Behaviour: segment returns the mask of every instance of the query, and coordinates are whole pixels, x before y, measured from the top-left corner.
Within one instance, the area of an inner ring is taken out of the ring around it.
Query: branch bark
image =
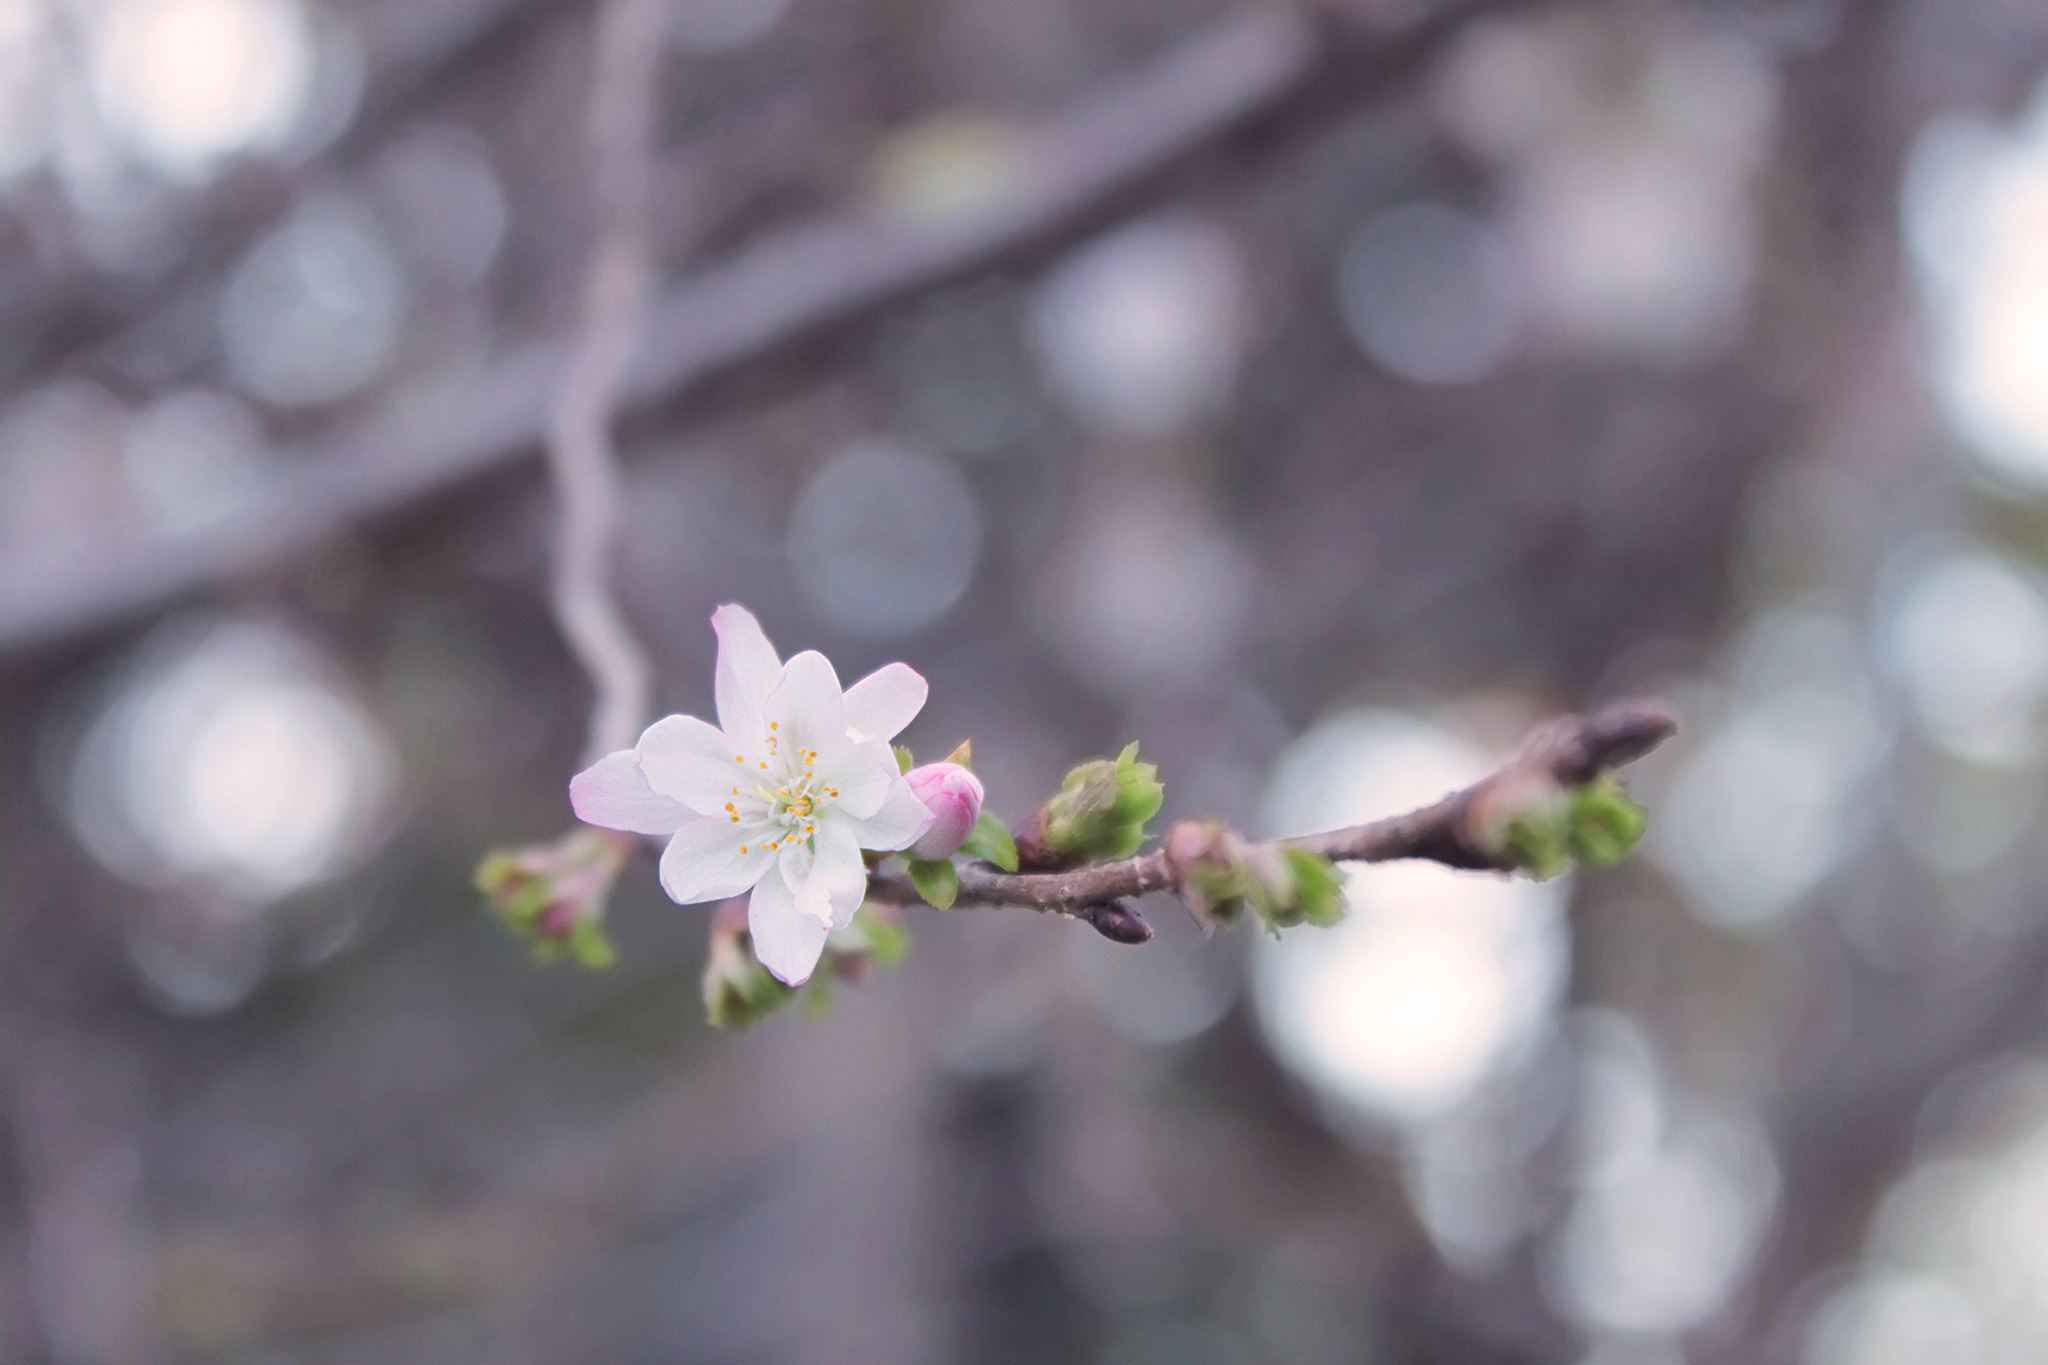
[[[1535,731],[1515,756],[1483,780],[1416,811],[1367,824],[1273,841],[1260,847],[1293,846],[1342,862],[1375,862],[1425,858],[1454,868],[1508,872],[1517,870],[1485,837],[1489,802],[1538,781],[1570,787],[1642,757],[1676,732],[1676,718],[1661,703],[1633,701],[1614,704],[1585,717],[1564,717]],[[1134,911],[1119,902],[1153,892],[1175,889],[1175,872],[1167,851],[1176,842],[1171,831],[1157,849],[1134,857],[1055,872],[1010,874],[978,861],[959,868],[959,905],[1022,906],[1087,920],[1109,937],[1132,942],[1126,922]],[[870,897],[897,904],[921,904],[921,898],[905,874],[881,871],[870,876]]]
[[[1145,69],[1113,81],[1041,126],[1032,139],[1035,174],[973,214],[934,223],[885,220],[861,211],[841,212],[765,238],[733,260],[672,286],[648,307],[635,359],[620,382],[621,408],[646,407],[802,338],[961,278],[1072,230],[1188,156],[1334,75],[1338,104],[1354,104],[1419,64],[1475,16],[1524,7],[1532,0],[1458,0],[1406,25],[1357,30],[1294,8],[1260,8],[1221,22]],[[549,402],[570,363],[570,344],[552,339],[510,348],[465,389],[437,395],[410,394],[354,427],[281,454],[278,476],[232,513],[187,538],[96,545],[91,556],[36,577],[0,575],[0,657],[57,642],[143,614],[214,583],[298,560],[353,527],[385,517],[532,453],[549,429]]]

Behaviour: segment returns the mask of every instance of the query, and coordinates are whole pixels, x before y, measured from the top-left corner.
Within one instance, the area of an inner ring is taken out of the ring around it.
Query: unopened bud
[[[1155,932],[1135,906],[1125,899],[1087,906],[1080,915],[1105,938],[1120,944],[1139,945],[1150,941]]]
[[[937,762],[912,769],[904,776],[913,793],[931,813],[931,821],[907,851],[910,857],[926,861],[946,858],[958,851],[979,820],[984,799],[984,789],[979,779],[968,769],[953,762]]]
[[[1174,826],[1165,839],[1165,853],[1175,892],[1203,927],[1234,924],[1249,907],[1264,928],[1275,931],[1303,923],[1325,926],[1336,923],[1343,915],[1342,879],[1333,864],[1320,854],[1289,845],[1248,843],[1238,832],[1219,822],[1186,822]]]
[[[1145,826],[1163,803],[1163,791],[1155,765],[1138,761],[1138,746],[1134,743],[1126,747],[1116,760],[1097,759],[1071,769],[1058,793],[1041,809],[1036,821],[1037,842],[1055,854],[1077,859],[1124,858],[1136,852],[1145,839]]]
[[[702,985],[708,1021],[717,1029],[744,1029],[773,1013],[794,998],[798,990],[776,979],[758,960],[753,952],[747,926],[747,899],[737,898],[721,903],[713,915]]]
[[[1236,831],[1217,821],[1182,821],[1168,832],[1163,846],[1175,893],[1203,928],[1233,923],[1241,912],[1249,890],[1246,862],[1248,845]]]
[[[537,961],[552,961],[566,954],[588,968],[611,966],[616,957],[602,927],[608,897],[630,851],[630,840],[611,831],[580,827],[555,841],[492,851],[481,861],[474,879],[491,912],[528,943]]]
[[[804,986],[790,987],[771,975],[755,956],[748,927],[748,900],[744,896],[723,902],[713,914],[703,982],[703,995],[709,1024],[719,1029],[740,1029],[752,1026],[798,998],[813,1015],[830,1008],[833,981],[857,985],[874,965],[898,962],[908,949],[910,939],[893,908],[865,905],[848,925],[829,934],[819,967]]]
[[[1603,868],[1625,856],[1643,836],[1645,814],[1610,771],[1565,787],[1543,773],[1509,772],[1482,789],[1475,798],[1467,817],[1471,839],[1480,850],[1506,867],[1529,871],[1540,878],[1552,877],[1568,869],[1576,859]]]

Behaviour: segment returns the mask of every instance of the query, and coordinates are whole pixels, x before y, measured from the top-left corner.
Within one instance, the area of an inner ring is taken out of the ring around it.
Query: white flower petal
[[[797,841],[784,848],[779,860],[780,876],[793,895],[799,912],[831,927],[833,908],[829,883],[814,877],[815,854],[806,841]]]
[[[753,615],[743,607],[731,603],[718,608],[711,618],[720,643],[715,672],[715,700],[721,728],[734,735],[751,738],[763,730],[762,713],[765,700],[781,676],[782,663]]]
[[[781,876],[764,876],[755,886],[749,904],[748,924],[756,956],[773,975],[789,985],[799,985],[808,979],[819,961],[829,930],[825,922],[800,910],[795,897]]]
[[[860,819],[871,817],[881,808],[893,784],[901,781],[899,766],[893,753],[885,741],[874,739],[856,745],[842,744],[838,751],[822,759],[826,782],[838,791],[834,804],[845,814]]]
[[[803,839],[793,838],[782,849],[777,860],[781,876],[793,894],[802,902],[811,877],[815,854],[809,842]]]
[[[667,845],[660,862],[660,880],[665,891],[678,903],[687,904],[732,897],[754,886],[770,868],[774,854],[762,843],[747,843],[742,853],[743,828],[722,817],[697,820],[678,829]]]
[[[932,820],[932,813],[916,796],[907,783],[898,777],[887,789],[880,807],[865,819],[842,815],[832,822],[849,830],[854,836],[859,847],[879,851],[891,851],[906,848],[917,840]]]
[[[845,691],[844,700],[847,724],[865,738],[893,740],[919,712],[927,699],[929,685],[922,675],[905,663],[888,664],[864,678]]]
[[[701,816],[721,816],[735,786],[745,793],[764,775],[758,763],[766,756],[750,750],[696,717],[673,715],[653,723],[642,735],[636,750],[640,768],[654,792],[685,804]]]
[[[689,808],[652,790],[631,749],[612,752],[571,779],[569,790],[572,806],[579,820],[592,825],[628,832],[651,835],[669,835],[696,817]]]
[[[829,661],[817,651],[804,651],[792,657],[782,668],[781,677],[765,701],[762,714],[779,739],[781,753],[791,760],[793,770],[802,771],[802,761],[794,756],[803,747],[818,752],[821,772],[836,752],[847,747],[844,701],[837,676]]]
[[[868,881],[866,863],[862,857],[859,844],[849,822],[841,819],[829,819],[818,827],[815,858],[811,871],[811,887],[822,891],[830,905],[830,928],[841,929],[849,924],[865,899]]]

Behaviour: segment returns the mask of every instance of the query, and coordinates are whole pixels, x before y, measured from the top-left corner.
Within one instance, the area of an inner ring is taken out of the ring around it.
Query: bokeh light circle
[[[795,585],[817,617],[850,633],[884,637],[908,634],[934,623],[966,592],[981,550],[981,518],[972,490],[951,464],[885,440],[864,440],[838,453],[813,475],[796,499],[787,531],[787,556]]]
[[[288,138],[307,98],[313,70],[314,44],[306,13],[294,0],[117,0],[105,13],[92,44],[92,90],[107,125],[138,154],[163,172],[183,176],[200,175],[216,161],[238,152],[274,147]]]
[[[1344,320],[1363,352],[1393,373],[1413,381],[1449,385],[1474,381],[1493,371],[1511,350],[1518,323],[1517,285],[1506,251],[1492,228],[1466,214],[1440,205],[1416,203],[1390,209],[1367,222],[1346,248],[1339,271],[1338,296]]]
[[[1167,431],[1226,399],[1237,368],[1247,324],[1243,267],[1236,244],[1220,228],[1194,217],[1168,216],[1137,222],[1081,249],[1056,270],[1033,302],[1032,337],[1042,372],[1055,395],[1082,420],[1114,434],[1143,434]]]
[[[278,896],[337,872],[363,853],[393,787],[397,765],[390,743],[372,717],[335,684],[330,670],[303,641],[265,624],[172,622],[159,634],[86,732],[74,763],[67,811],[83,843],[105,865],[139,884],[169,886],[198,878],[244,898]]]
[[[291,220],[260,241],[235,268],[221,306],[222,337],[230,371],[255,396],[279,406],[309,406],[336,400],[360,389],[378,373],[391,354],[404,301],[401,274],[384,244],[360,217],[338,206],[323,206]]]
[[[1381,1121],[1412,1124],[1452,1109],[1538,1034],[1559,988],[1564,962],[1560,885],[1508,879],[1415,862],[1351,868],[1347,873],[1348,918],[1335,929],[1295,929],[1257,945],[1253,985],[1260,1020],[1279,1057],[1340,1109]],[[1388,816],[1431,801],[1486,774],[1486,755],[1448,730],[1400,713],[1369,711],[1337,716],[1312,730],[1293,745],[1273,778],[1268,819],[1275,830],[1299,832]]]

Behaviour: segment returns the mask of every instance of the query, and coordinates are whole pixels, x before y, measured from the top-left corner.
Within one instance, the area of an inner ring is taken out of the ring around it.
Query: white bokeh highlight
[[[122,444],[122,458],[135,496],[157,529],[172,536],[198,531],[247,503],[268,471],[265,439],[253,412],[233,397],[208,390],[186,389],[163,394],[131,417]]]
[[[1836,616],[1787,608],[1758,619],[1735,651],[1747,667],[1713,719],[1710,706],[1696,707],[1698,739],[1685,752],[1667,791],[1651,803],[1658,810],[1645,850],[1672,878],[1697,917],[1719,927],[1746,928],[1770,924],[1801,906],[1848,854],[1872,817],[1869,780],[1886,753],[1888,741],[1861,658],[1854,626]]]
[[[1247,287],[1239,248],[1221,228],[1193,216],[1162,216],[1131,224],[1081,249],[1057,268],[1033,302],[1030,333],[1042,372],[1054,395],[1082,420],[1111,435],[1163,434],[1226,401],[1240,361],[1248,323]]]
[[[258,242],[232,272],[221,306],[221,335],[230,373],[252,396],[281,407],[316,406],[348,396],[367,385],[385,366],[395,345],[405,301],[402,275],[391,253],[368,219],[343,202],[318,202]]]
[[[1444,1114],[1526,1047],[1544,1025],[1560,986],[1565,962],[1561,885],[1449,869],[1420,861],[1351,867],[1347,872],[1348,917],[1334,929],[1299,928],[1259,942],[1254,959],[1254,995],[1261,1023],[1280,1058],[1340,1111],[1380,1123],[1409,1124]],[[1288,751],[1273,779],[1267,822],[1277,831],[1302,832],[1398,814],[1483,777],[1490,767],[1487,755],[1447,730],[1402,713],[1365,711],[1337,716],[1308,732]]]
[[[335,683],[331,668],[297,637],[251,621],[166,626],[85,733],[75,761],[68,805],[73,826],[90,851],[109,868],[141,885],[169,887],[199,880],[252,903],[280,896],[344,870],[366,852],[396,783],[395,752],[374,719]]]
[[[1519,287],[1505,248],[1494,229],[1469,215],[1441,205],[1416,203],[1397,206],[1371,219],[1348,244],[1339,266],[1338,297],[1343,318],[1354,340],[1369,357],[1397,376],[1423,383],[1459,385],[1485,377],[1503,361],[1514,342],[1520,315]]]
[[[1879,624],[1876,646],[1883,664],[1902,689],[1917,723],[1929,738],[1961,758],[2010,768],[2029,764],[2041,752],[2040,714],[2048,696],[2048,598],[2031,576],[2005,557],[1980,549],[1956,549],[1912,568]]]
[[[1773,1153],[1755,1120],[1673,1094],[1639,1032],[1621,1016],[1599,1011],[1579,1020],[1584,1137],[1577,1198],[1551,1250],[1554,1287],[1574,1316],[1593,1329],[1642,1338],[1670,1338],[1706,1320],[1732,1296],[1769,1222],[1777,1200],[1778,1174]]]
[[[1915,143],[1902,189],[1902,212],[1908,249],[1919,280],[1932,342],[1932,372],[1945,412],[1983,472],[2024,492],[2048,492],[2048,85],[2044,85],[2030,112],[2011,130],[1952,114],[1931,122]]]
[[[312,86],[314,43],[307,13],[295,0],[112,0],[94,26],[90,48],[92,91],[103,120],[130,151],[158,170],[176,177],[198,178],[231,154],[280,147],[293,131]]]
[[[832,457],[808,480],[792,508],[785,547],[793,582],[809,608],[822,620],[850,633],[884,638],[909,634],[938,622],[966,591],[981,553],[981,518],[972,488],[950,463],[887,439],[858,440]]]
[[[2010,1365],[2048,1358],[2048,1062],[2026,1053],[2000,1059],[1959,1080],[1967,1091],[1952,1112],[1955,1131],[1933,1128],[1918,1145],[1922,1158],[1887,1193],[1873,1218],[1857,1272],[1818,1307],[1806,1324],[1805,1365],[1905,1365],[1938,1360],[1944,1365]]]
[[[1443,68],[1435,90],[1438,113],[1456,137],[1502,168],[1506,194],[1499,224],[1519,279],[1532,333],[1554,347],[1587,356],[1671,367],[1696,363],[1724,349],[1739,332],[1754,279],[1757,225],[1754,184],[1775,121],[1777,73],[1754,44],[1735,33],[1681,23],[1660,29],[1616,27],[1581,11],[1473,26]]]

